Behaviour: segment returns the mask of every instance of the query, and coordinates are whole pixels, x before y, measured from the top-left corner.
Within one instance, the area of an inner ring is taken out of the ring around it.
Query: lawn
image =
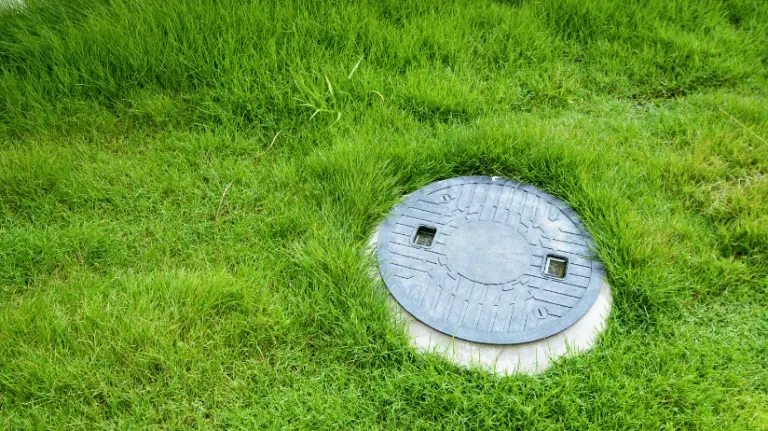
[[[768,2],[740,0],[696,1],[519,0],[323,2],[29,0],[26,7],[0,9],[0,429],[430,429],[609,430],[768,429]],[[572,204],[593,234],[614,294],[614,309],[600,341],[590,353],[558,361],[546,374],[498,377],[411,350],[404,332],[388,315],[385,296],[368,274],[374,260],[365,253],[369,237],[400,197],[433,181],[463,175],[497,175],[540,187]]]

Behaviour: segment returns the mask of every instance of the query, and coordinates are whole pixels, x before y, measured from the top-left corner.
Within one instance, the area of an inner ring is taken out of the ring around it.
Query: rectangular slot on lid
[[[567,268],[568,260],[565,258],[556,256],[548,255],[545,260],[544,273],[549,276],[554,277],[561,278],[565,278],[567,273]]]
[[[433,243],[436,233],[436,228],[428,226],[420,225],[417,229],[415,235],[412,242],[416,245],[427,247],[431,247]]]

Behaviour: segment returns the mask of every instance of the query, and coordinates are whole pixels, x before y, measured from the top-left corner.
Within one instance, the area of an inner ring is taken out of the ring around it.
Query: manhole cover
[[[383,224],[379,234],[377,256],[382,277],[395,299],[412,315],[434,329],[463,340],[492,344],[516,344],[542,339],[562,331],[580,319],[596,301],[604,276],[603,265],[590,254],[591,240],[572,209],[558,199],[537,188],[500,178],[475,176],[455,178],[431,184],[409,195],[403,203],[396,206]]]

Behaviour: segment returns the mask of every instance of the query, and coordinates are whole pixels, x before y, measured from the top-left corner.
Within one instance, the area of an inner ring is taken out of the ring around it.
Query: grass
[[[0,428],[6,429],[379,429],[488,428],[529,430],[686,429],[768,429],[768,7],[762,1],[455,1],[299,2],[82,0],[38,2],[0,10]],[[590,353],[562,360],[541,376],[496,377],[411,351],[402,329],[390,321],[384,299],[367,275],[371,259],[364,254],[369,235],[401,196],[435,180],[467,174],[499,175],[539,186],[573,204],[594,235],[614,293],[614,312],[598,345]]]

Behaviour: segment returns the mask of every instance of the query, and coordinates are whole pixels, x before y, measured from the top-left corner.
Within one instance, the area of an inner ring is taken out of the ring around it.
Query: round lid
[[[603,266],[590,251],[591,239],[573,210],[560,200],[535,187],[496,177],[473,176],[455,178],[433,183],[413,193],[393,209],[383,224],[378,236],[377,257],[384,282],[396,300],[413,316],[436,330],[467,341],[492,344],[517,344],[542,339],[564,330],[583,316],[596,300],[604,277]]]

